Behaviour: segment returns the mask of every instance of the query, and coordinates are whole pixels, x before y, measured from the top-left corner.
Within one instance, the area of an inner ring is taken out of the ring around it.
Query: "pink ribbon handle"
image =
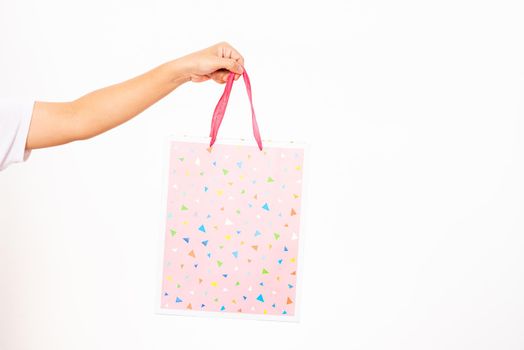
[[[224,91],[214,110],[211,126],[210,137],[211,137],[210,146],[211,148],[216,140],[217,134],[223,119],[229,98],[232,88],[235,74],[231,72],[228,77]],[[257,122],[253,105],[252,98],[251,86],[249,78],[245,69],[242,75],[244,80],[251,107],[253,132],[256,141],[260,150],[264,148],[263,147]]]

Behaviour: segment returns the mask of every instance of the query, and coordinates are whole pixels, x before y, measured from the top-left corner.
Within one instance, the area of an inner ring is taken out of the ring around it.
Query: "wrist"
[[[178,85],[187,82],[191,81],[191,67],[189,63],[184,57],[167,62],[167,64],[171,81],[172,82]]]

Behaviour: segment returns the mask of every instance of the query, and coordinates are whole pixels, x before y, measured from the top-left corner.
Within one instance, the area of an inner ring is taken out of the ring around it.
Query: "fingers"
[[[243,69],[241,64],[239,62],[232,58],[219,58],[221,57],[217,58],[217,69],[225,69],[229,71],[239,75],[243,73]]]
[[[229,57],[233,59],[243,67],[244,65],[244,59],[242,55],[235,49],[230,45],[226,43],[224,44],[227,45],[227,46],[229,50],[228,51]],[[236,73],[234,79],[235,81],[239,79],[241,75],[235,72]]]
[[[216,82],[221,84],[227,82],[229,74],[230,74],[229,70],[225,69],[220,69],[210,74],[211,79],[212,79]]]
[[[232,47],[230,47],[229,57],[233,59],[239,63],[243,66],[244,64],[244,59],[240,53]]]
[[[217,45],[220,58],[221,57],[228,58],[232,58],[243,66],[244,64],[244,59],[242,55],[232,46],[228,43],[227,42],[223,42],[218,44]]]

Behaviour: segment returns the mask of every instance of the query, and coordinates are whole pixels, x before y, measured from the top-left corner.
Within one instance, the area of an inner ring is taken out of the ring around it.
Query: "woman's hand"
[[[223,42],[193,53],[183,57],[178,60],[188,75],[189,79],[194,82],[202,82],[211,79],[218,83],[225,83],[230,72],[235,73],[235,80],[237,80],[243,72],[244,59],[239,52],[226,42]]]

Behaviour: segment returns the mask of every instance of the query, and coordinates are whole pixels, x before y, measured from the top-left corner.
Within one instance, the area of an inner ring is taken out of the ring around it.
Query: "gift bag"
[[[168,141],[168,157],[164,185],[162,251],[159,312],[171,314],[238,317],[290,321],[297,321],[303,263],[305,164],[306,146],[293,142],[274,142],[261,139],[252,102],[251,87],[248,75],[244,72],[243,77],[251,104],[253,132],[257,145],[245,139],[216,141],[234,80],[234,74],[229,75],[224,92],[215,109],[211,125],[210,138],[170,137]]]

